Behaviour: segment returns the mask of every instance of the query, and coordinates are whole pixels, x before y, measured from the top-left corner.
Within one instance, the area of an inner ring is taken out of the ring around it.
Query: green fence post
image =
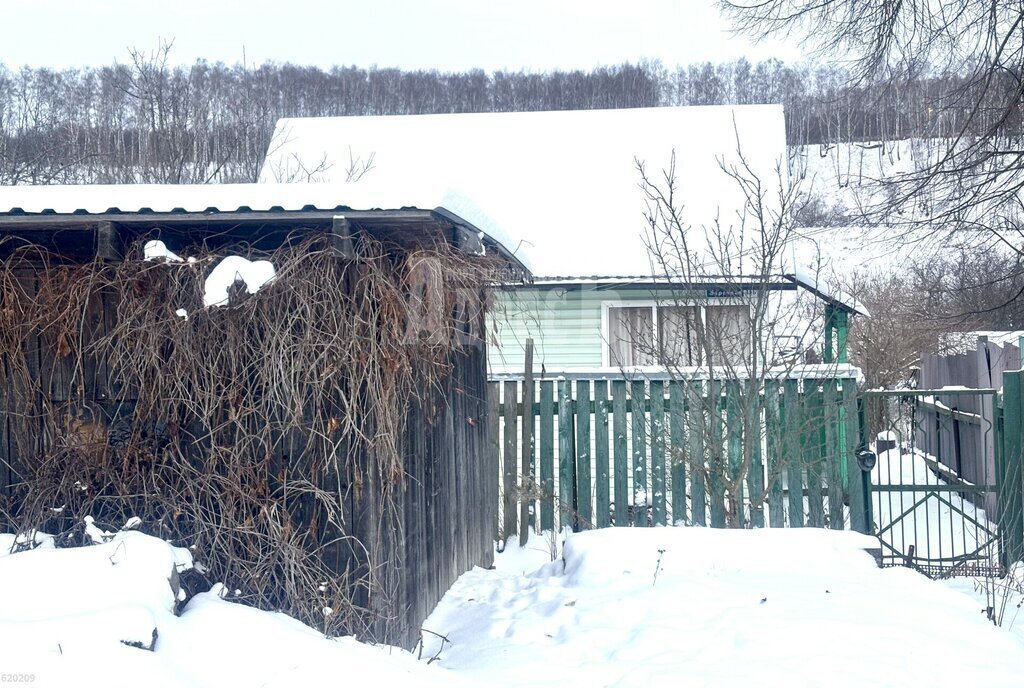
[[[591,382],[586,380],[576,380],[576,419],[576,478],[577,482],[576,499],[576,513],[581,524],[589,528],[592,524],[593,514],[592,510],[591,451],[590,433],[591,415],[590,390]]]
[[[691,524],[703,526],[707,524],[707,474],[708,464],[706,454],[705,437],[707,425],[703,395],[703,382],[690,380],[687,384],[687,420],[688,456],[690,464],[691,512]],[[710,415],[714,412],[709,410]]]
[[[559,423],[558,432],[559,464],[559,507],[558,530],[560,531],[575,520],[569,516],[574,512],[576,507],[574,497],[576,479],[575,472],[574,419],[572,399],[572,383],[568,380],[561,380],[558,384],[558,419]]]
[[[857,412],[856,381],[847,377],[841,380],[840,400],[842,450],[846,472],[846,482],[848,495],[850,528],[856,532],[869,533],[864,505],[864,492],[861,471],[856,458],[858,430],[857,425],[859,418]]]
[[[803,425],[800,381],[796,379],[787,379],[784,383],[783,430],[782,449],[787,478],[789,523],[789,527],[803,527],[805,523],[805,514],[803,494],[803,467],[802,444]]]
[[[550,380],[542,380],[539,386],[540,397],[539,402],[540,425],[539,442],[540,477],[543,494],[541,498],[540,516],[542,531],[551,531],[555,530],[554,513],[554,422],[555,415],[554,394],[554,383]]]
[[[742,412],[741,383],[737,380],[730,380],[725,384],[726,396],[726,446],[728,461],[728,479],[732,486],[731,502],[728,506],[728,511],[734,511],[735,523],[741,527],[746,524],[746,517],[744,501],[744,487],[741,479],[744,457],[743,416]]]
[[[647,453],[646,402],[646,386],[644,380],[632,380],[630,387],[630,394],[632,441],[632,470],[631,475],[633,482],[634,526],[647,526],[647,515],[651,502],[647,476],[647,466],[646,457]],[[636,496],[641,496],[645,499],[642,505],[636,503]]]
[[[727,524],[725,502],[725,491],[724,476],[729,470],[724,431],[725,400],[722,394],[722,381],[714,380],[710,385],[708,408],[711,416],[709,425],[711,432],[704,442],[709,443],[708,450],[708,466],[710,473],[711,527],[725,528]]]
[[[594,432],[595,446],[595,506],[596,512],[594,516],[595,525],[599,528],[611,525],[610,515],[609,474],[609,432],[608,381],[596,381],[594,390],[595,416]]]
[[[750,463],[750,469],[747,477],[751,506],[751,526],[757,528],[765,527],[764,510],[764,504],[766,500],[762,451],[762,410],[763,404],[762,391],[753,387],[747,397],[749,409],[745,431],[746,437],[744,441],[749,448],[751,458]],[[752,380],[747,383],[752,386],[759,385],[756,381]]]
[[[775,379],[766,381],[765,392],[765,425],[769,488],[767,498],[769,514],[769,525],[773,528],[780,528],[785,526],[785,515],[783,503],[783,469],[780,427],[780,382]]]
[[[665,437],[664,418],[665,420],[664,385],[663,381],[650,381],[650,420],[651,472],[651,492],[652,516],[654,525],[666,525],[666,496]]]
[[[845,477],[843,463],[844,453],[842,446],[844,438],[841,432],[841,404],[838,379],[830,378],[823,381],[824,389],[824,407],[823,420],[825,424],[826,442],[825,461],[826,465],[829,525],[831,529],[840,530],[844,528],[843,485]]]
[[[686,500],[687,496],[686,481],[686,453],[684,444],[685,440],[685,403],[684,390],[681,382],[674,381],[670,383],[670,439],[668,455],[670,468],[671,490],[672,497],[671,504],[672,513],[671,518],[673,524],[686,521]]]
[[[614,466],[614,522],[616,526],[628,526],[628,463],[626,382],[621,380],[612,381],[613,442]]]
[[[1000,503],[999,512],[1000,554],[1001,563],[1007,567],[1021,559],[1024,542],[1024,521],[1022,521],[1021,502],[1022,398],[1021,400],[1023,371],[1008,371],[1003,374],[1004,403],[1003,410],[1003,442],[1002,469],[997,486],[997,492]]]

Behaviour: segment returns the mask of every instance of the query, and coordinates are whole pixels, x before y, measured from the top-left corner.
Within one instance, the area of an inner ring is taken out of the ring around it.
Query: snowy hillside
[[[893,199],[893,190],[884,184],[917,173],[928,166],[942,149],[941,142],[924,138],[890,142],[857,142],[826,145],[790,146],[788,159],[790,179],[808,204],[801,212],[801,226],[796,232],[799,238],[793,245],[794,262],[803,270],[819,271],[826,281],[845,282],[855,273],[899,271],[912,259],[932,255],[960,246],[1006,251],[1006,246],[989,232],[948,234],[939,228],[910,228],[899,223],[927,218],[938,208],[938,201],[928,193],[920,193],[913,203],[901,205],[899,212],[890,215],[892,224],[877,225],[878,211]]]

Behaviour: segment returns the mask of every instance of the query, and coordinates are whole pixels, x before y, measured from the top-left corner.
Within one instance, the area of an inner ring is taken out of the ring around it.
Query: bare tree
[[[934,123],[953,123],[953,127],[936,127],[931,135],[939,137],[923,165],[883,181],[891,191],[888,200],[872,208],[879,222],[938,231],[984,231],[1021,252],[1021,190],[1024,186],[1024,151],[1022,138],[1024,39],[1024,3],[1020,0],[957,0],[939,3],[921,0],[726,0],[721,3],[741,30],[756,36],[782,35],[800,39],[823,53],[849,60],[856,66],[851,76],[854,83],[872,83],[882,99],[905,83],[929,77],[954,82],[937,94],[917,93]],[[929,200],[924,208],[918,202],[922,197]]]
[[[821,343],[812,333],[821,326],[804,291],[782,290],[792,231],[797,192],[779,168],[772,179],[764,179],[737,150],[736,162],[720,166],[743,200],[734,217],[720,219],[709,226],[689,226],[684,209],[678,204],[674,153],[667,169],[653,174],[641,160],[636,162],[641,187],[647,198],[648,244],[655,270],[664,276],[667,295],[660,300],[656,329],[634,321],[609,330],[630,343],[640,360],[616,362],[664,366],[673,380],[690,380],[687,422],[689,434],[703,438],[703,446],[689,446],[672,458],[686,464],[695,493],[710,497],[711,521],[735,527],[764,524],[764,507],[768,494],[782,478],[780,465],[764,467],[763,447],[779,438],[765,438],[763,416],[778,411],[783,380],[801,376],[805,371],[804,347]],[[829,375],[822,365],[816,372]],[[783,448],[774,446],[776,457]]]

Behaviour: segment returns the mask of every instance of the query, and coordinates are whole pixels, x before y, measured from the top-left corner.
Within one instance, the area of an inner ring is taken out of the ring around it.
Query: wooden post
[[[823,363],[834,363],[834,349],[835,313],[835,308],[831,305],[826,305],[824,313],[824,328],[825,326],[822,359]]]
[[[611,526],[609,487],[610,483],[609,450],[609,432],[608,381],[596,381],[594,392],[595,416],[594,430],[595,448],[595,507],[594,522],[598,528]]]
[[[503,477],[503,538],[507,544],[510,540],[512,535],[517,533],[516,495],[517,433],[517,419],[518,415],[517,402],[517,382],[507,380],[504,384],[504,397],[503,401],[504,415],[504,428]]]
[[[574,519],[570,518],[574,504],[575,482],[575,459],[572,387],[572,382],[568,380],[560,380],[558,384],[558,424],[559,478],[559,515],[557,528],[559,532]]]
[[[351,231],[350,223],[342,214],[333,218],[329,239],[329,245],[336,257],[350,260],[354,259],[355,254]]]
[[[1022,403],[1022,372],[1015,371],[1003,373],[1004,404],[1003,408],[1004,418],[1002,465],[997,477],[996,486],[1000,501],[998,515],[1001,563],[1006,567],[1021,559],[1024,542],[1024,523],[1021,512],[1022,501],[1021,460],[1024,407]]]
[[[646,389],[644,380],[632,380],[630,387],[630,393],[632,441],[632,470],[631,475],[633,483],[634,526],[647,526],[647,514],[651,503],[648,487],[646,457],[647,453],[646,432]],[[644,502],[642,506],[637,503],[637,496],[644,497]]]
[[[769,525],[773,528],[780,528],[785,526],[785,515],[783,503],[783,470],[780,417],[780,381],[772,379],[765,382],[765,424],[768,473],[767,477],[769,486],[767,498],[769,513]]]
[[[490,382],[486,385],[488,389],[487,404],[487,435],[488,449],[493,458],[491,466],[493,472],[489,478],[494,481],[492,489],[496,494],[498,485],[502,483],[502,477],[499,472],[501,454],[500,439],[500,424],[501,420],[500,399],[500,382]],[[492,523],[493,529],[493,540],[500,540],[501,524],[496,518]],[[497,498],[493,503],[497,504]]]
[[[650,383],[650,416],[651,478],[651,495],[653,525],[666,525],[666,483],[664,414],[664,382],[653,380]]]
[[[614,474],[614,489],[613,493],[614,505],[614,525],[619,526],[628,526],[628,466],[626,382],[621,380],[612,381],[613,442]]]
[[[540,473],[542,490],[540,522],[542,531],[555,530],[554,511],[554,420],[555,416],[554,395],[554,383],[550,380],[541,380],[539,387],[540,395],[539,409],[540,417]]]
[[[588,380],[577,380],[576,387],[575,421],[576,427],[576,502],[574,507],[579,521],[588,528],[592,523],[593,515],[592,511],[591,452],[590,429],[591,417],[590,388],[592,383]]]
[[[849,362],[848,347],[849,323],[849,313],[844,310],[836,312],[836,323],[837,321],[836,335],[837,361],[844,364]]]
[[[124,242],[116,226],[111,221],[102,221],[98,223],[96,231],[96,255],[99,260],[105,262],[119,262],[123,260],[124,256]]]
[[[686,469],[685,426],[685,403],[684,390],[680,381],[671,381],[670,386],[670,426],[669,459],[672,501],[671,499],[671,524],[686,523],[686,502],[687,498],[686,479],[687,473]]]
[[[524,379],[522,397],[521,473],[520,518],[519,541],[521,547],[526,547],[529,535],[529,525],[534,500],[532,496],[534,479],[533,470],[534,445],[533,398],[534,394],[533,363],[534,343],[532,338],[527,338],[525,344]]]

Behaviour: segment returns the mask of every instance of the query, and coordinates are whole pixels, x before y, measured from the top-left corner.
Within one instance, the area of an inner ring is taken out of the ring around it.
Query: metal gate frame
[[[894,390],[870,390],[861,394],[861,449],[872,449],[879,462],[864,482],[873,531],[879,540],[881,566],[909,566],[935,579],[961,575],[1002,575],[1006,557],[1000,557],[1000,533],[996,521],[998,517],[1002,436],[997,390],[989,389]],[[978,481],[965,480],[966,458]],[[973,396],[973,411],[959,410]]]

